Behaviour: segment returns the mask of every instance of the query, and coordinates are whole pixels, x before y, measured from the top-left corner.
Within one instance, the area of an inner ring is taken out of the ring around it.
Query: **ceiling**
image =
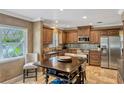
[[[50,26],[54,26],[55,28],[55,26],[59,28],[70,28],[74,27],[87,25],[100,26],[118,25],[122,24],[121,17],[119,14],[119,9],[66,9],[62,10],[58,9],[4,9],[2,10],[1,8],[0,13],[2,13],[13,16],[27,20],[32,21],[36,21],[40,20],[44,21],[44,23]],[[81,17],[85,17],[83,16],[87,17],[86,19]],[[102,22],[103,23],[98,23],[98,22]]]

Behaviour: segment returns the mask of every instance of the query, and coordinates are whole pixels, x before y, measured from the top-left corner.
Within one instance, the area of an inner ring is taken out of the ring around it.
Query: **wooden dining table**
[[[62,80],[66,81],[67,84],[72,84],[74,83],[79,84],[83,84],[84,82],[84,77],[82,69],[82,66],[81,66],[85,60],[85,59],[80,60],[79,58],[73,57],[71,61],[72,62],[65,61],[63,62],[59,61],[57,57],[53,57],[48,59],[46,60],[45,60],[42,62],[37,62],[33,64],[39,67],[42,67],[46,69],[45,72],[45,80],[46,84],[48,84],[49,76],[53,76]]]

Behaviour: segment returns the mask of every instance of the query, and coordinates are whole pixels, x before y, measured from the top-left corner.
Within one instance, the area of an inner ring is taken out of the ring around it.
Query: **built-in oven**
[[[89,36],[79,36],[78,39],[79,44],[80,43],[84,43],[89,42]]]

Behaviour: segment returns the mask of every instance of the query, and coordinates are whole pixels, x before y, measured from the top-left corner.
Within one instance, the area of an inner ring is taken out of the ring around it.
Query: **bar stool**
[[[29,53],[25,55],[25,63],[23,67],[23,83],[24,83],[26,78],[31,78],[35,77],[37,82],[37,71],[38,67],[33,64],[38,61],[37,54],[38,53]],[[29,73],[33,73],[36,75],[31,75],[30,77]]]

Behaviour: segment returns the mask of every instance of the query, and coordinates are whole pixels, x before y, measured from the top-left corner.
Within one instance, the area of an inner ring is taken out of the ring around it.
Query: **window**
[[[24,28],[20,28],[11,26],[0,25],[0,59],[7,58],[15,57],[20,56],[22,56],[26,51],[26,32]]]

